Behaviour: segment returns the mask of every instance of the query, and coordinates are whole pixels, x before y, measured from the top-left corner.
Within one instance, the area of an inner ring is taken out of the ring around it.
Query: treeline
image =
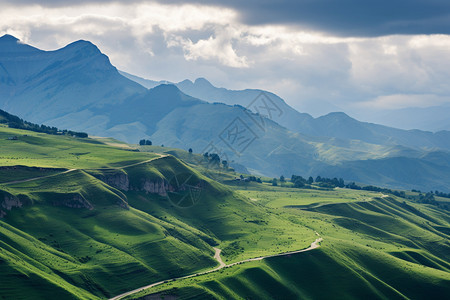
[[[446,198],[450,198],[450,193],[446,193],[440,192],[436,190],[435,192],[431,191],[428,193],[426,194],[431,194],[436,196]],[[413,188],[412,192],[415,192],[421,194],[423,193],[419,190],[414,190]]]
[[[139,141],[139,145],[143,146],[144,145],[152,145],[152,141],[150,140],[142,139]]]
[[[335,187],[346,188],[356,190],[360,190],[378,192],[395,196],[413,201],[417,203],[428,204],[436,206],[443,209],[450,210],[450,206],[446,203],[436,201],[435,196],[450,198],[450,193],[445,193],[437,191],[432,191],[427,193],[423,193],[419,190],[410,190],[413,192],[418,193],[418,195],[407,195],[405,191],[399,191],[370,185],[366,186],[361,186],[353,182],[346,184],[342,178],[329,178],[318,176],[314,180],[311,176],[307,179],[297,175],[292,175],[291,180],[295,188],[312,188],[312,184],[315,183],[318,187],[327,188],[337,188]],[[275,177],[271,184],[277,185],[277,180]],[[280,182],[285,182],[284,176],[280,176]]]
[[[308,179],[303,178],[302,176],[296,175],[292,175],[290,180],[296,188],[306,188],[311,187],[312,184],[315,183],[320,187],[325,188],[345,187],[344,179],[340,178],[329,178],[318,176],[317,176],[315,180],[311,175]],[[280,176],[280,182],[284,182],[285,181],[284,176]]]
[[[397,197],[406,198],[406,195],[404,191],[400,191],[392,190],[387,188],[383,188],[375,186],[371,186],[371,185],[362,187],[357,185],[353,182],[346,185],[344,186],[347,188],[357,190],[362,190],[378,192],[385,194],[389,194],[397,196]]]
[[[68,130],[58,130],[58,128],[44,125],[40,125],[25,121],[18,117],[10,114],[0,109],[0,123],[7,124],[9,128],[22,129],[37,132],[56,135],[58,134],[62,135],[66,135],[78,137],[83,138],[87,138],[88,134],[83,132],[79,132]]]

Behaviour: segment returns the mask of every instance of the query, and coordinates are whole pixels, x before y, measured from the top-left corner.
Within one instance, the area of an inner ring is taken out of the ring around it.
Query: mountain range
[[[341,112],[333,113],[317,118],[297,111],[275,94],[260,90],[234,91],[215,87],[205,79],[198,79],[194,82],[187,80],[174,84],[143,79],[117,70],[100,50],[88,41],[77,41],[55,51],[44,51],[22,43],[14,36],[6,35],[0,38],[0,108],[35,123],[43,123],[47,125],[87,132],[91,135],[109,136],[131,143],[136,143],[142,138],[151,139],[153,143],[186,149],[191,148],[198,153],[206,152],[217,153],[224,159],[242,164],[255,174],[277,177],[281,175],[326,176],[342,177],[346,180],[397,188],[409,188],[450,190],[450,131],[429,132],[417,130],[404,130],[358,121]]]

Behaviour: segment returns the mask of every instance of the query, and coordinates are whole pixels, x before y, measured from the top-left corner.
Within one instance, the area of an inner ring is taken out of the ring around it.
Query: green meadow
[[[283,208],[283,215],[290,216],[292,221],[317,231],[323,239],[321,247],[307,252],[286,256],[268,258],[261,261],[244,263],[205,275],[170,282],[127,297],[126,299],[137,299],[145,295],[174,296],[178,299],[193,299],[197,298],[212,299],[357,299],[365,298],[374,299],[445,299],[450,289],[449,236],[438,229],[450,227],[448,213],[427,206],[408,203],[391,198],[375,198],[369,202],[353,202],[325,205],[313,209]]]
[[[123,149],[109,146],[95,139],[86,139],[64,136],[57,136],[23,130],[0,127],[0,144],[1,148],[0,161],[1,166],[15,166],[19,165],[49,168],[63,168],[70,169],[74,168],[78,169],[95,168],[118,167],[140,162],[157,157],[157,155],[150,153],[138,152],[134,152],[129,149]],[[8,140],[8,138],[16,136],[18,140]]]
[[[209,168],[201,163],[202,157],[182,150],[155,146],[131,146],[109,139],[85,139],[44,134],[0,127],[0,251],[0,299],[105,299],[159,281],[168,282],[126,297],[134,300],[149,294],[162,298],[193,299],[354,299],[444,299],[450,292],[450,217],[448,212],[435,206],[373,192],[342,189],[296,189],[291,187],[271,186],[264,177],[264,183],[234,181],[240,174],[228,168]],[[171,279],[214,269],[220,265],[214,257],[214,247],[221,249],[221,257],[226,264],[240,263],[208,274],[173,281]],[[310,251],[249,262],[238,263],[247,259],[305,249],[319,237],[323,238],[319,248]],[[187,182],[192,189],[183,188],[173,191],[179,182]],[[195,198],[185,203],[185,195]],[[18,140],[8,140],[12,136],[17,136]]]

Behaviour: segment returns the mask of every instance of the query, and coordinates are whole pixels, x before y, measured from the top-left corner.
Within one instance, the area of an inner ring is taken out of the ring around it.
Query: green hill
[[[285,250],[293,250],[305,247],[315,237],[312,230],[295,224],[282,216],[278,216],[222,185],[209,179],[172,156],[143,153],[111,147],[94,140],[52,135],[0,127],[0,136],[16,135],[18,140],[0,139],[2,147],[2,165],[10,165],[1,169],[0,223],[3,237],[0,249],[1,253],[2,283],[4,274],[8,275],[8,289],[2,289],[1,296],[7,298],[54,298],[53,287],[61,292],[62,298],[106,298],[151,282],[188,274],[215,267],[213,245],[222,248],[225,261],[233,261]],[[179,202],[180,195],[185,195],[187,188],[199,188],[199,194],[193,203]],[[274,231],[279,236],[273,240]],[[290,243],[281,243],[285,239]]]
[[[448,212],[434,206],[386,196],[378,192],[322,188],[302,189],[270,186],[266,177],[262,183],[233,180],[240,175],[222,167],[206,168],[200,155],[166,147],[142,146],[143,152],[112,140],[53,135],[0,126],[0,237],[0,299],[104,299],[159,281],[169,282],[130,296],[136,298],[148,294],[162,293],[188,299],[195,298],[225,299],[236,298],[273,299],[322,298],[409,298],[413,299],[444,298],[450,291],[450,249],[449,238],[450,218]],[[247,259],[278,254],[307,248],[317,238],[316,231],[323,239],[320,248],[296,254],[243,263]],[[215,247],[221,249],[221,257],[226,264],[239,263],[215,272],[175,281],[171,279],[214,269],[220,264],[214,257]]]
[[[267,176],[294,175],[315,176],[333,173],[347,180],[395,188],[449,191],[450,168],[429,160],[437,153],[443,160],[450,161],[450,132],[444,131],[434,133],[416,130],[402,130],[358,121],[343,113],[333,113],[317,118],[296,111],[276,95],[258,90],[230,91],[225,89],[217,89],[203,78],[191,84],[188,80],[177,85],[182,89],[170,84],[160,84],[148,90],[139,84],[121,75],[105,55],[94,45],[87,41],[77,41],[55,51],[43,51],[23,43],[12,36],[6,35],[0,38],[0,62],[3,71],[0,80],[5,83],[0,86],[0,108],[36,123],[44,123],[52,127],[30,124],[20,128],[54,132],[66,128],[82,132],[66,132],[70,135],[95,135],[112,137],[131,143],[148,138],[155,144],[187,149],[191,148],[198,152],[208,151],[211,146],[229,160],[244,165],[253,173]],[[421,177],[409,176],[411,166]],[[229,104],[212,103],[217,101]],[[398,166],[392,169],[391,164]]]
[[[126,299],[137,299],[145,295],[153,294],[162,297],[174,296],[178,299],[193,299],[197,298],[212,299],[357,299],[365,298],[374,299],[442,299],[447,297],[450,287],[449,236],[438,229],[450,227],[448,212],[430,206],[407,203],[397,199],[385,197],[371,200],[326,204],[310,209],[292,207],[284,209],[284,213],[301,224],[318,231],[324,239],[320,248],[307,252],[286,256],[269,258],[256,262],[250,262],[223,269],[217,272],[167,283],[128,297]],[[260,190],[256,192],[263,199],[268,199],[265,195],[271,192]],[[303,197],[291,201],[304,202]]]

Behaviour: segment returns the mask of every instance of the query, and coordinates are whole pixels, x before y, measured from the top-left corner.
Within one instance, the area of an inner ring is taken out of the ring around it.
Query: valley
[[[437,84],[436,91],[428,94],[420,90],[446,70],[444,62],[424,70],[406,69],[417,76],[416,81],[403,81],[396,71],[371,72],[379,66],[398,66],[390,57],[397,54],[397,47],[388,47],[389,39],[375,37],[379,47],[362,46],[389,55],[386,65],[375,60],[361,65],[354,58],[365,38],[328,37],[317,28],[319,35],[283,33],[284,23],[273,29],[276,39],[263,27],[253,33],[230,25],[246,18],[223,4],[209,7],[196,16],[207,16],[209,21],[199,27],[193,12],[204,4],[168,5],[177,13],[168,17],[162,13],[167,4],[135,11],[132,22],[124,22],[132,13],[117,7],[109,12],[121,12],[120,16],[101,18],[108,1],[94,4],[95,13],[74,17],[78,3],[68,5],[71,14],[61,13],[57,18],[67,30],[81,20],[89,24],[74,35],[55,34],[34,43],[25,29],[16,31],[1,27],[0,46],[0,299],[140,299],[447,299],[450,291],[450,136],[444,83]],[[377,119],[390,112],[390,124],[401,124],[402,129],[358,120],[339,110],[316,117],[293,108],[317,101],[334,109],[333,99]],[[146,46],[145,58],[158,62],[151,71],[158,80],[150,80],[118,69],[131,64],[142,71],[148,62],[128,51]],[[294,91],[315,97],[287,101],[266,89],[243,88],[246,76],[260,78],[252,83],[291,96]],[[277,50],[284,67],[252,54],[269,45]],[[120,32],[112,43],[104,43],[105,33],[94,29],[103,22],[106,32],[120,22]],[[403,56],[413,60],[427,43],[404,39],[402,43],[415,51]],[[444,41],[429,44],[439,50],[421,58],[439,57],[447,51]],[[56,3],[44,9],[44,4],[35,5],[48,15],[66,4]],[[142,19],[163,20],[166,26],[141,25]],[[329,70],[328,63],[339,53],[345,53],[338,65]],[[239,89],[231,89],[211,84],[231,80]],[[172,67],[176,69],[176,81],[162,80]],[[137,37],[141,34],[161,34],[157,41]],[[311,84],[323,75],[327,79],[321,89]],[[185,79],[203,72],[212,76],[211,83],[207,78]],[[402,94],[393,88],[397,81],[408,90]],[[307,61],[308,69],[297,68],[295,60]],[[298,44],[302,46],[278,45],[283,38]],[[257,76],[254,58],[265,66]],[[215,32],[220,26],[214,22],[225,19],[223,32]],[[246,40],[244,47],[234,49],[237,39]],[[190,22],[183,30],[174,19]],[[159,62],[158,50],[171,59]],[[409,102],[426,106],[400,108]],[[356,81],[344,89],[340,85],[347,80]],[[192,37],[176,36],[186,30]],[[331,73],[340,78],[335,82],[328,77]],[[53,48],[31,46],[53,44]],[[95,37],[94,42],[78,38]],[[296,51],[296,60],[287,52]],[[327,51],[315,51],[322,47],[330,47]]]
[[[379,298],[426,298],[422,292],[432,287],[436,296],[447,294],[450,280],[448,212],[431,205],[417,203],[377,192],[322,188],[304,189],[272,185],[270,178],[263,177],[262,183],[233,180],[240,174],[222,167],[207,168],[197,161],[204,159],[203,155],[157,146],[140,146],[145,152],[136,150],[139,146],[117,147],[109,146],[96,139],[51,135],[1,127],[2,164],[0,189],[1,226],[0,267],[3,285],[2,298],[24,298],[105,299],[151,284],[148,289],[122,295],[132,299],[154,293],[182,299],[200,298],[277,298],[275,291],[287,297],[321,297],[314,282],[326,282],[336,271],[345,276],[338,286],[328,282],[322,298],[338,292],[358,296],[370,294]],[[179,194],[186,195],[186,187],[199,193],[195,201],[186,203],[174,201]],[[342,288],[346,282],[358,282],[350,289]],[[184,183],[176,185],[172,179],[174,175]],[[49,145],[61,151],[47,153]],[[10,135],[18,136],[17,140],[7,140]],[[218,262],[218,248],[223,264]],[[401,274],[398,281],[392,274]]]
[[[431,190],[449,190],[450,160],[450,132],[445,130],[434,132],[415,130],[403,130],[359,121],[339,111],[315,118],[306,113],[296,111],[277,95],[263,90],[249,89],[236,91],[215,87],[202,77],[194,82],[186,81],[175,83],[164,81],[148,83],[144,79],[118,71],[96,45],[84,40],[77,41],[54,51],[44,51],[23,43],[12,35],[0,36],[0,63],[3,67],[0,82],[6,82],[0,89],[0,108],[31,122],[79,131],[95,136],[110,137],[133,144],[144,138],[152,141],[154,145],[186,149],[192,148],[198,153],[212,150],[238,165],[244,166],[255,175],[275,177],[295,174],[322,175],[391,188]],[[239,133],[245,130],[247,143],[239,146],[229,133],[237,128]],[[412,172],[418,176],[409,176]]]

